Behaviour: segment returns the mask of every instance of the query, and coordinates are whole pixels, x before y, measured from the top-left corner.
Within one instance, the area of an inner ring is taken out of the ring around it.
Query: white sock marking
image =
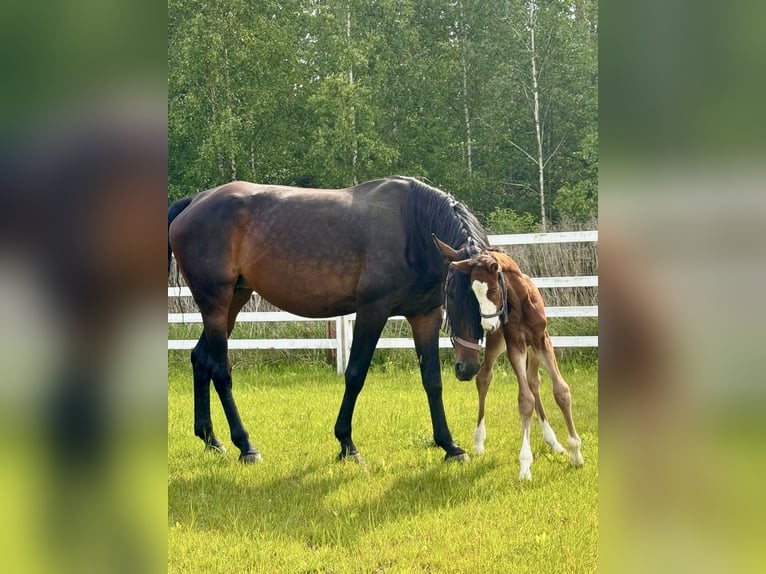
[[[581,441],[579,438],[570,436],[567,440],[570,454],[570,464],[574,466],[581,466],[584,464],[584,460],[582,454],[580,450],[581,445]]]
[[[528,432],[523,432],[522,443],[520,454],[519,453],[520,469],[519,480],[531,480],[532,478],[530,467],[533,461],[533,456],[529,440]]]
[[[479,455],[484,454],[484,444],[486,437],[486,433],[484,419],[482,419],[475,429],[473,437],[474,439],[474,453]]]
[[[566,452],[564,448],[558,441],[552,428],[547,420],[540,420],[540,424],[542,432],[543,437],[545,441],[551,448],[553,452],[558,454]]]

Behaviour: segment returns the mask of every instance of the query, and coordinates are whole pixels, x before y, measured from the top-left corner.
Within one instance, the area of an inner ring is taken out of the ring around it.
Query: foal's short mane
[[[489,243],[486,233],[477,218],[460,202],[451,195],[412,178],[403,178],[410,182],[405,204],[406,256],[408,264],[420,274],[437,277],[442,281],[446,267],[446,262],[433,243],[432,234],[455,249],[466,248],[467,253],[472,254],[486,248]]]

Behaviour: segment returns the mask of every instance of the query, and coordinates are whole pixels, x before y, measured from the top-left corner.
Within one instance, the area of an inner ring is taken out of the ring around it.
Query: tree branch
[[[545,167],[549,161],[555,154],[564,142],[566,138],[566,135],[564,135],[558,144],[555,148],[548,156],[545,160],[543,164],[543,167]]]
[[[520,151],[530,159],[534,164],[538,164],[538,160],[536,159],[525,150],[511,140],[509,138],[508,143],[509,143],[518,150]]]

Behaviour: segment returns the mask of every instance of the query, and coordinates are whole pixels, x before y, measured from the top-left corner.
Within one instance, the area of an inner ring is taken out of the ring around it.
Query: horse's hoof
[[[447,454],[445,457],[445,462],[451,462],[466,463],[471,461],[470,457],[467,453],[464,452],[460,453],[451,455]]]
[[[528,467],[527,469],[523,469],[520,471],[519,478],[520,481],[532,481],[532,476],[531,471]]]
[[[556,454],[561,454],[566,453],[566,449],[559,443],[557,442],[550,446],[552,447],[551,448],[552,452]]]
[[[570,465],[576,467],[581,467],[584,463],[584,459],[581,453],[578,451],[574,453],[570,453]]]
[[[260,463],[263,462],[263,458],[259,452],[251,452],[245,453],[240,455],[239,460],[241,463],[246,464]]]
[[[221,444],[214,444],[210,443],[212,444],[207,444],[205,447],[205,451],[208,451],[223,455],[227,452],[225,447]]]
[[[364,464],[364,460],[361,455],[358,451],[349,452],[341,451],[336,459],[339,461],[351,461],[355,462],[359,464]]]

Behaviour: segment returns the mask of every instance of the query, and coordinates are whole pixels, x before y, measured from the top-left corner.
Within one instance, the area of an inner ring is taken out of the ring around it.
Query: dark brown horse
[[[529,440],[532,412],[536,410],[544,439],[555,453],[565,452],[548,422],[539,393],[540,378],[539,369],[541,360],[551,377],[555,399],[563,414],[568,431],[568,445],[571,465],[582,466],[581,442],[572,419],[570,389],[559,371],[553,347],[547,329],[547,323],[542,296],[531,278],[521,272],[515,261],[505,253],[492,250],[467,257],[441,242],[439,246],[445,257],[451,261],[450,277],[447,281],[447,312],[455,334],[456,359],[463,362],[479,355],[478,339],[462,326],[471,323],[466,317],[473,318],[474,328],[478,322],[486,333],[486,348],[484,358],[476,378],[479,400],[478,420],[474,435],[474,449],[477,454],[483,454],[486,435],[484,419],[485,402],[495,362],[505,349],[518,380],[519,388],[518,402],[522,426],[522,445],[520,453],[520,479],[531,479],[532,453]],[[467,309],[461,302],[473,299],[481,310],[477,314],[474,307]],[[457,369],[458,378],[468,380],[472,377],[462,377]]]
[[[360,457],[352,439],[352,414],[380,335],[390,315],[404,315],[411,325],[423,383],[429,403],[435,443],[446,451],[446,459],[467,459],[465,451],[454,443],[444,413],[438,346],[439,330],[442,318],[443,287],[448,265],[431,239],[434,233],[467,257],[488,245],[486,235],[476,218],[451,196],[410,178],[392,177],[333,191],[233,182],[176,202],[169,209],[169,263],[172,250],[203,317],[203,334],[192,353],[195,405],[195,434],[203,440],[207,448],[223,449],[214,432],[210,416],[209,384],[211,379],[222,403],[230,428],[232,442],[240,449],[243,463],[261,460],[242,423],[232,392],[231,370],[227,357],[227,341],[239,311],[254,291],[283,310],[309,317],[329,317],[356,312],[353,340],[345,380],[345,391],[334,431],[341,446],[340,457]]]

